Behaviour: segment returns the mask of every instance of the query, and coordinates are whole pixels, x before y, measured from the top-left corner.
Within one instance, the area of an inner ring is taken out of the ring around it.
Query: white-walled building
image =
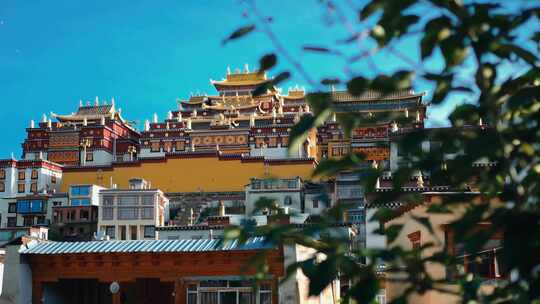
[[[51,217],[53,202],[63,200],[62,196],[57,193],[59,189],[62,177],[62,167],[55,163],[45,160],[40,159],[36,160],[26,160],[6,159],[0,161],[0,227],[19,227],[23,226],[27,227],[35,225],[47,225]]]
[[[149,183],[143,179],[130,179],[130,189],[106,189],[100,191],[100,199],[98,223],[98,235],[107,235],[110,239],[127,240],[156,239],[155,230],[155,226],[164,226],[169,220],[169,201],[160,189],[151,189]]]

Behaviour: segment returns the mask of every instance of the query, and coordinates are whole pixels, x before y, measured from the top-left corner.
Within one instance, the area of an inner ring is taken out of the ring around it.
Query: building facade
[[[123,240],[131,240],[156,239],[155,226],[164,226],[169,220],[169,200],[160,189],[152,189],[149,183],[143,179],[130,179],[130,188],[124,189],[105,189],[100,191],[100,199],[98,225],[98,234],[112,239]]]
[[[67,203],[53,206],[53,212],[51,229],[55,233],[55,237],[60,240],[80,241],[93,239],[97,231],[98,212],[99,204],[99,191],[106,188],[95,185],[71,185],[68,195],[69,198]]]
[[[114,100],[109,104],[105,101],[99,101],[97,97],[94,106],[88,102],[85,106],[81,101],[77,112],[67,115],[60,115],[52,113],[52,118],[48,118],[44,114],[42,121],[37,124],[32,120],[27,130],[27,137],[22,145],[23,149],[23,158],[33,160],[41,158],[67,166],[96,166],[109,165],[114,162],[130,161],[136,155],[138,146],[139,133],[122,117],[120,109],[116,109]],[[57,121],[52,121],[53,117]]]

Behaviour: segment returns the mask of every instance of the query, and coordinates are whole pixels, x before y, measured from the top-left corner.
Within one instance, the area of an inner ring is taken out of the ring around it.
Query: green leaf
[[[537,66],[539,60],[538,56],[527,50],[517,45],[513,44],[499,44],[495,43],[491,45],[492,51],[496,54],[506,59],[511,52],[529,64],[533,66]]]
[[[348,82],[347,83],[347,90],[351,95],[355,95],[357,96],[363,93],[368,88],[369,84],[369,80],[361,76],[359,76],[352,79]]]
[[[330,53],[339,54],[339,52],[334,50],[330,50],[329,48],[317,46],[303,46],[303,50],[306,51],[310,52],[323,53]]]
[[[338,78],[323,78],[320,83],[323,85],[334,85],[342,83],[340,82],[342,81]]]
[[[250,33],[255,30],[256,26],[252,24],[250,25],[249,25],[239,28],[232,33],[225,39],[222,41],[222,45],[223,44],[229,43],[228,42],[242,37]]]
[[[449,68],[460,64],[464,61],[468,54],[468,49],[464,41],[464,37],[460,35],[453,35],[448,38],[440,42],[440,48],[446,63],[447,68]]]
[[[430,221],[428,217],[423,217],[411,215],[411,219],[412,218],[417,222],[423,226],[424,226],[433,236],[435,232],[434,231]]]
[[[277,56],[274,54],[265,54],[259,61],[259,72],[261,73],[264,71],[268,70],[276,65],[277,61]]]
[[[267,91],[273,88],[278,84],[283,81],[289,78],[290,78],[290,73],[287,71],[279,74],[271,80],[260,85],[252,92],[252,96],[259,96],[267,93]]]
[[[290,135],[289,149],[289,154],[293,155],[298,153],[301,146],[306,140],[308,136],[308,132],[313,129],[323,124],[323,123],[329,116],[331,112],[331,109],[327,109],[314,116],[307,114],[301,117],[300,121],[292,128]]]
[[[359,15],[359,19],[362,21],[364,20],[373,14],[379,9],[382,7],[382,1],[375,0],[370,2],[360,11]]]
[[[431,20],[427,22],[424,28],[424,35],[421,41],[421,58],[424,59],[430,56],[437,44],[441,41],[445,39],[451,34],[451,30],[452,26],[450,18],[442,16]]]
[[[343,170],[349,169],[360,163],[364,158],[364,156],[359,154],[349,154],[344,157],[340,159],[326,159],[320,162],[311,175],[315,177],[320,176],[325,176],[329,177],[334,175]]]

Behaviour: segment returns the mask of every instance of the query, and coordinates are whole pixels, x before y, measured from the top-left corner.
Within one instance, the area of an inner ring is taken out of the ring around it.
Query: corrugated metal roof
[[[29,248],[21,249],[20,254],[41,254],[45,255],[62,254],[102,253],[126,253],[149,252],[201,252],[224,251],[247,250],[258,250],[275,248],[274,246],[266,241],[264,237],[256,237],[248,239],[245,244],[240,244],[237,240],[225,242],[215,239],[179,240],[144,240],[122,241],[101,241],[79,242],[43,242]]]

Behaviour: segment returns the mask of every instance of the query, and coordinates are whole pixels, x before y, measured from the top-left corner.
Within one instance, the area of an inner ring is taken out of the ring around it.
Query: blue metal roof
[[[249,239],[243,244],[236,240],[226,242],[216,239],[198,239],[194,240],[190,239],[182,240],[143,240],[121,241],[100,241],[78,242],[42,242],[28,248],[21,249],[20,254],[41,254],[45,255],[62,254],[101,253],[127,253],[150,252],[162,253],[167,252],[203,252],[224,251],[247,250],[258,250],[275,248],[274,246],[266,241],[264,237],[255,237]]]

